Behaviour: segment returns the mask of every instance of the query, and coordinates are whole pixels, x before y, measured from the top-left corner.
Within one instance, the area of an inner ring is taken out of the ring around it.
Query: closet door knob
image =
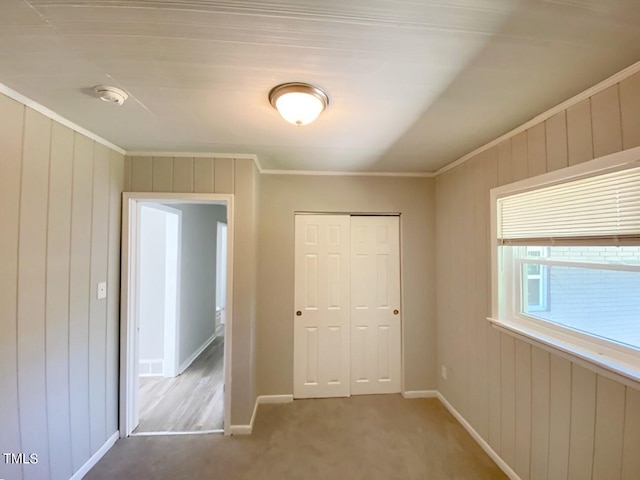
[[[298,310],[297,312],[296,310],[296,316],[301,316],[302,314],[302,312]]]
[[[395,309],[393,312],[394,315],[398,315],[399,314],[399,310]]]

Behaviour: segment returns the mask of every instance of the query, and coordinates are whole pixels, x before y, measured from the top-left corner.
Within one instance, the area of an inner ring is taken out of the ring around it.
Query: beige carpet
[[[120,440],[85,478],[89,480],[110,479],[169,479],[173,480],[222,479],[282,480],[287,479],[322,480],[421,479],[503,479],[507,478],[441,404],[437,399],[404,400],[400,395],[357,396],[346,399],[300,400],[289,404],[260,406],[252,435],[227,437],[212,435],[137,437]]]

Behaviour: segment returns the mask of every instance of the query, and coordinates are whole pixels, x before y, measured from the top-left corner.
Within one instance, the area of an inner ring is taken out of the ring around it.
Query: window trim
[[[498,223],[497,203],[500,198],[578,179],[612,172],[640,166],[640,146],[609,155],[584,163],[491,189],[490,193],[491,249],[491,316],[487,318],[495,328],[505,333],[561,355],[594,371],[636,388],[640,385],[640,363],[637,353],[630,353],[629,349],[611,342],[572,331],[548,322],[538,320],[533,317],[524,318],[511,314],[515,298],[506,301],[502,306],[499,302],[499,265],[511,259],[500,258],[497,239]],[[513,284],[512,265],[504,265],[508,274],[504,281]]]

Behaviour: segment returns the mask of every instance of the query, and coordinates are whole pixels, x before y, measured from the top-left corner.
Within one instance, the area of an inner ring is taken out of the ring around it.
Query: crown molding
[[[67,119],[39,103],[23,95],[4,84],[0,83],[0,92],[10,98],[40,113],[46,117],[59,123],[69,128],[74,131],[83,135],[123,155],[126,154],[125,150],[103,138]]]
[[[435,174],[430,172],[382,172],[360,171],[327,171],[305,170],[262,170],[261,173],[269,175],[291,175],[314,176],[363,176],[386,177],[415,177],[430,178],[435,176]]]
[[[462,164],[468,160],[485,151],[516,135],[525,131],[532,127],[541,123],[554,116],[608,88],[617,84],[640,71],[640,61],[618,72],[604,80],[538,115],[521,125],[486,144],[466,154],[450,164],[448,164],[434,172],[435,177]]]

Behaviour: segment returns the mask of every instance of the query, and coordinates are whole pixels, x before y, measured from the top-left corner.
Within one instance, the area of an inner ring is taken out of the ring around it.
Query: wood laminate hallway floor
[[[222,429],[224,420],[223,397],[223,361],[224,343],[222,337],[217,337],[194,361],[182,374],[174,378],[152,377],[140,377],[139,424],[133,433],[158,432],[192,432]]]
[[[133,437],[120,440],[85,478],[88,480],[126,479],[183,480],[217,479],[234,480],[328,480],[494,480],[507,478],[497,466],[437,399],[404,399],[399,395],[377,395],[335,399],[299,400],[287,404],[259,405],[252,435],[226,437],[219,435]]]

